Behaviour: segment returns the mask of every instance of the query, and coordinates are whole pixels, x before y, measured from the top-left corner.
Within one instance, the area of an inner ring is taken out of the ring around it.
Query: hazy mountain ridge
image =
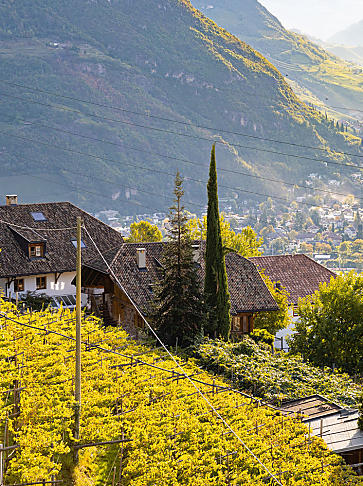
[[[285,75],[310,91],[313,97],[319,98],[321,105],[333,106],[332,113],[347,113],[359,119],[361,116],[358,110],[363,110],[363,77],[361,72],[323,49],[302,35],[289,31],[264,7],[256,0],[215,0],[209,3],[214,8],[207,8],[208,3],[204,0],[194,0],[194,5],[208,15],[219,24],[251,45],[265,56]],[[334,106],[352,108],[339,112]],[[308,97],[304,99],[311,101]]]
[[[31,87],[170,119],[270,138],[347,151],[358,150],[345,142],[345,135],[339,133],[314,111],[299,102],[281,75],[264,57],[205,17],[186,0],[132,0],[99,1],[61,0],[50,5],[44,0],[25,0],[20,3],[5,1],[0,7],[0,50],[2,70],[0,78]],[[246,146],[310,157],[343,160],[342,156],[239,137],[212,130],[180,125],[40,93],[36,93],[0,83],[1,101],[0,130],[77,151],[73,153],[0,134],[3,177],[1,191],[21,192],[24,199],[59,199],[59,195],[89,208],[118,207],[124,212],[162,209],[170,205],[172,175],[178,167],[186,177],[205,180],[211,141],[217,139]],[[329,177],[333,169],[317,162],[227,145],[218,147],[218,165],[231,169],[298,182],[313,171]],[[278,184],[220,172],[221,185],[253,191],[263,191],[279,195],[287,188]],[[188,199],[200,204],[206,200],[204,183],[188,181],[186,185]],[[138,127],[134,124],[211,139],[206,141]],[[221,192],[243,199],[250,196],[246,193],[221,188]],[[28,103],[13,96],[40,101],[52,107]],[[70,131],[92,138],[107,140],[110,144],[71,135]],[[35,185],[24,184],[24,174],[30,174]],[[188,159],[200,165],[187,164],[174,158]],[[102,158],[88,158],[78,152],[89,153]],[[67,192],[66,185],[82,193]],[[61,110],[64,105],[80,112]],[[118,119],[126,123],[115,123],[110,119]],[[163,158],[151,152],[170,156]],[[346,190],[352,189],[346,180]]]
[[[356,46],[363,46],[363,18],[361,20],[351,25],[345,29],[335,34],[327,40],[334,43],[342,44],[349,47]]]

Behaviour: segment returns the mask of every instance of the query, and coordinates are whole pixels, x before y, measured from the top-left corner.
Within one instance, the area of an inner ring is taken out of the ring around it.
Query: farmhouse
[[[106,319],[122,323],[127,326],[143,327],[143,321],[136,309],[139,309],[144,316],[148,315],[153,294],[154,285],[162,276],[162,258],[164,243],[152,243],[140,244],[125,243],[117,248],[111,250],[95,260],[86,262],[82,267],[82,286],[88,292],[93,311]],[[278,307],[253,262],[233,252],[226,255],[226,264],[229,290],[231,297],[232,333],[236,335],[252,332],[254,325],[254,317],[257,312],[266,311],[277,311]],[[193,246],[195,266],[202,286],[204,281],[204,248],[198,243]]]
[[[297,254],[293,255],[285,255],[269,256],[253,257],[249,259],[256,264],[259,270],[269,276],[272,281],[279,283],[286,288],[289,293],[289,303],[296,307],[298,303],[299,298],[303,298],[314,293],[318,289],[320,284],[325,282],[329,283],[331,279],[335,277],[335,273],[304,254]]]
[[[0,207],[0,290],[7,298],[15,298],[17,293],[21,295],[29,291],[46,294],[52,298],[52,305],[57,306],[61,305],[71,307],[75,305],[75,288],[71,283],[75,275],[76,263],[76,219],[80,216],[99,248],[105,251],[115,246],[122,244],[123,240],[120,234],[105,224],[68,202],[61,202],[34,204],[18,204],[17,196],[7,196],[6,200],[7,204]],[[83,259],[93,258],[98,254],[88,236],[84,235],[82,241],[82,255]],[[87,301],[83,294],[83,303]]]
[[[296,322],[299,318],[297,311],[298,300],[313,294],[318,290],[321,283],[329,283],[336,274],[311,258],[304,254],[295,254],[293,255],[284,255],[253,257],[249,259],[256,265],[260,272],[268,276],[275,283],[276,289],[283,285],[289,293],[289,300],[291,317],[293,322]],[[293,324],[290,328],[280,331],[277,335],[276,347],[284,347],[284,340],[288,335],[293,333]]]

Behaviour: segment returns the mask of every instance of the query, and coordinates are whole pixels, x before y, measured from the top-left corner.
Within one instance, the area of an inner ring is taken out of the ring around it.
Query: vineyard
[[[4,446],[4,484],[8,486],[25,482],[86,486],[111,485],[115,486],[240,485],[260,486],[278,484],[285,486],[323,485],[330,486],[357,485],[362,483],[338,456],[328,451],[322,440],[311,436],[297,416],[281,416],[273,407],[262,406],[260,402],[231,389],[228,384],[190,363],[179,361],[184,371],[162,350],[132,342],[123,330],[116,328],[103,329],[97,319],[90,317],[82,319],[82,386],[81,437],[78,442],[73,440],[74,417],[75,315],[67,310],[20,314],[12,304],[0,301],[0,375],[1,433]],[[201,394],[214,406],[214,412]],[[78,450],[78,462],[76,466],[75,457]]]
[[[247,390],[269,402],[279,405],[285,401],[316,394],[322,395],[344,407],[356,407],[359,402],[361,387],[355,383],[347,374],[335,372],[328,368],[322,369],[303,361],[301,356],[289,354],[284,352],[272,352],[271,347],[261,343],[257,344],[251,339],[246,336],[242,342],[232,343],[206,339],[201,343],[194,347],[193,352],[198,361],[205,369],[219,374],[233,381],[234,385],[243,390]]]

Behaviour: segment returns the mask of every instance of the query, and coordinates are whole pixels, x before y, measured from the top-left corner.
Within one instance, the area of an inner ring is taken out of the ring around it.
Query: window
[[[76,304],[76,300],[74,295],[69,295],[67,296],[71,303],[71,305],[75,306]]]
[[[14,292],[23,292],[24,290],[24,279],[15,279],[14,284]]]
[[[232,331],[240,331],[240,318],[237,316],[233,316],[232,319]]]
[[[249,316],[245,315],[243,315],[241,321],[242,319],[242,329],[241,329],[244,334],[249,332]]]
[[[32,258],[36,258],[45,256],[44,255],[44,246],[41,242],[41,244],[30,244],[29,247],[29,256]]]
[[[40,276],[42,277],[36,277],[36,289],[38,290],[45,289],[47,288],[46,283],[46,277],[44,276]]]
[[[41,212],[31,212],[31,216],[33,217],[34,221],[46,221],[47,219],[43,213]]]
[[[73,308],[76,304],[75,296],[71,295],[65,295],[61,296],[54,296],[52,297],[51,306],[59,308],[60,306]]]
[[[72,304],[72,303],[68,297],[68,296],[65,295],[61,297],[63,301],[66,306],[71,306]]]
[[[72,239],[71,241],[75,248],[77,248],[77,241],[76,239]],[[82,239],[81,242],[81,248],[85,248],[86,246],[84,242],[83,241]]]

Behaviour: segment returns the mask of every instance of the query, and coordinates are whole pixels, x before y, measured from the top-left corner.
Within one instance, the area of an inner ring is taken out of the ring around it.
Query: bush
[[[254,330],[250,335],[251,338],[257,343],[262,342],[267,344],[271,346],[274,344],[274,335],[270,334],[266,329],[254,329]]]
[[[300,300],[298,310],[301,320],[295,324],[297,333],[290,338],[290,348],[293,353],[300,353],[306,359],[319,366],[328,366],[332,368],[339,368],[346,372],[353,374],[363,372],[363,360],[362,356],[363,342],[363,276],[352,272],[346,275],[339,275],[328,283],[321,284],[319,290],[313,295]]]
[[[277,289],[276,283],[271,280],[267,275],[262,274],[262,277],[268,289],[278,305],[279,310],[274,312],[260,312],[256,315],[255,322],[255,328],[263,329],[274,335],[280,330],[288,327],[291,322],[291,317],[289,313],[289,301],[288,303],[289,292],[281,284]]]
[[[21,300],[25,305],[26,307],[31,309],[34,310],[41,310],[46,308],[50,305],[52,298],[47,295],[44,293],[37,293],[33,291],[27,291],[25,295],[23,296]]]
[[[194,346],[193,353],[198,362],[206,369],[225,376],[234,380],[235,386],[244,391],[255,395],[277,405],[284,401],[295,399],[315,394],[320,394],[335,402],[339,403],[343,406],[356,406],[361,392],[360,387],[353,382],[348,375],[335,372],[328,368],[322,369],[304,362],[301,356],[296,356],[283,352],[273,352],[270,346],[261,341],[258,345],[251,337],[246,336],[239,343],[226,343],[222,341],[206,339],[198,345]]]

